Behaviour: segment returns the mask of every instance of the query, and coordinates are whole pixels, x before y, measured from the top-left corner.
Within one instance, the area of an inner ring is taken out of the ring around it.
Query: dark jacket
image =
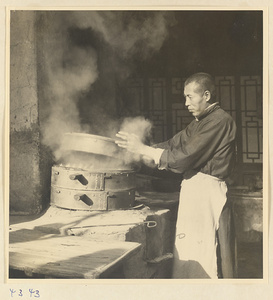
[[[235,147],[236,126],[234,121],[230,115],[223,110],[216,104],[205,111],[199,118],[194,120],[183,130],[177,134],[171,139],[166,142],[156,145],[156,147],[164,149],[159,162],[159,169],[166,169],[176,173],[182,173],[186,176],[194,172],[200,172],[211,175],[223,180],[227,179],[233,167]]]

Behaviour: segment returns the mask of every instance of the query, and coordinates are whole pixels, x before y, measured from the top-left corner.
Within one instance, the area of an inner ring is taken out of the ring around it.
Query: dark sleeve
[[[171,139],[169,140],[168,140],[164,142],[151,145],[151,147],[156,148],[165,149],[169,149],[170,146],[172,142],[172,139]]]
[[[183,173],[189,170],[198,170],[208,162],[214,155],[218,151],[234,140],[236,131],[235,124],[232,119],[217,119],[219,120],[210,119],[197,126],[196,133],[192,134],[190,126],[170,140],[168,149],[164,150],[161,156],[158,168],[161,169],[166,169],[178,173]]]

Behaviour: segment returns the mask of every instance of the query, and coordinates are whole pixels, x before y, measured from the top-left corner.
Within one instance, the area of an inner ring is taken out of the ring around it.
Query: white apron
[[[216,232],[219,226],[219,218],[226,201],[227,186],[224,181],[212,176],[201,173],[198,173],[191,178],[183,180],[181,185],[180,198],[177,220],[173,270],[173,278],[217,278],[217,262],[216,249],[217,245]]]

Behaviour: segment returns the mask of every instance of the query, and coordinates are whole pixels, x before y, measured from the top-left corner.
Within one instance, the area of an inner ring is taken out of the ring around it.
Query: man
[[[116,142],[119,146],[152,159],[157,164],[159,169],[164,169],[183,174],[180,197],[176,230],[173,271],[173,278],[218,278],[217,259],[217,240],[216,236],[219,225],[220,216],[226,201],[227,187],[225,181],[229,177],[232,167],[236,130],[236,126],[231,116],[221,109],[215,101],[215,87],[212,77],[206,73],[196,73],[186,80],[184,86],[185,105],[195,118],[185,129],[178,133],[171,139],[154,147],[145,146],[136,135],[120,132],[116,136],[122,139]]]

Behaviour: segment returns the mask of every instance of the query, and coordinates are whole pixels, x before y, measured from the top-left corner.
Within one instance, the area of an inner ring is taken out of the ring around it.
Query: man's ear
[[[210,91],[206,90],[204,93],[204,95],[207,103],[208,102],[211,100],[211,95]]]

